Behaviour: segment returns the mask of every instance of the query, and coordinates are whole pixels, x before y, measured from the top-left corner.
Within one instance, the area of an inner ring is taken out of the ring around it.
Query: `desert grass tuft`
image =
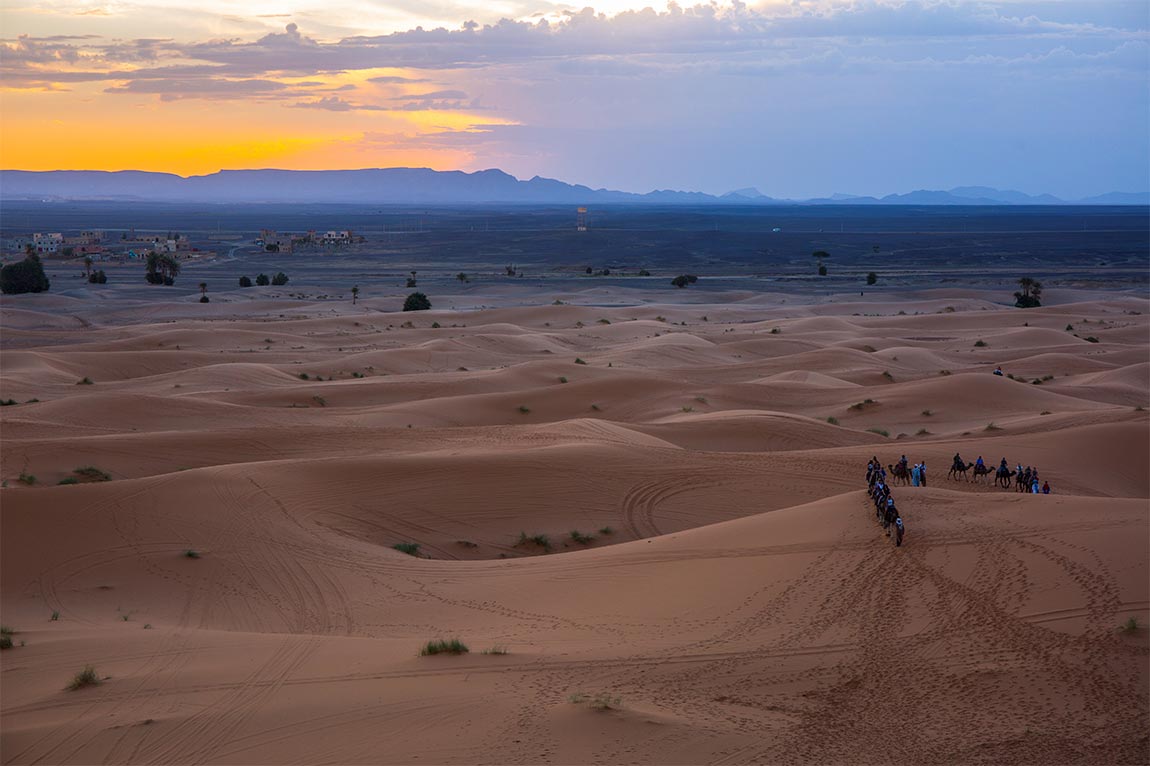
[[[429,641],[420,649],[420,656],[432,656],[442,654],[447,654],[458,655],[468,653],[469,649],[459,638],[453,638],[448,640],[440,639]]]
[[[100,685],[102,682],[93,667],[88,665],[83,670],[76,674],[72,680],[66,688],[72,691],[87,687]]]
[[[95,482],[103,482],[111,480],[111,475],[104,471],[94,466],[83,466],[73,470],[73,473],[82,478],[88,479]]]
[[[602,712],[619,709],[622,704],[622,698],[605,692],[601,692],[594,695],[582,693],[569,694],[568,701],[573,704],[585,704],[590,708],[597,711]]]

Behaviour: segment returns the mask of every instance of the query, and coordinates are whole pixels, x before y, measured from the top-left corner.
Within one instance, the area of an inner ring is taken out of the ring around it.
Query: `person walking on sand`
[[[1048,481],[1045,481],[1042,488],[1042,493],[1047,495],[1051,493],[1051,489]]]
[[[921,486],[926,488],[927,484],[927,468],[924,459],[919,465]]]
[[[912,485],[917,488],[920,484],[920,468],[919,464],[915,464],[911,471]]]

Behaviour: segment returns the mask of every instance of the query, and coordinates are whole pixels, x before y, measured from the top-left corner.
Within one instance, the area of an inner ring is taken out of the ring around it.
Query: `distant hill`
[[[1111,192],[1109,193],[1086,198],[1078,201],[1082,204],[1117,205],[1150,205],[1150,192],[1131,193],[1121,192]]]
[[[243,203],[276,202],[329,202],[375,204],[472,204],[495,203],[553,204],[618,204],[697,205],[720,204],[760,205],[783,204],[888,205],[1016,205],[1061,204],[1150,205],[1150,193],[1109,193],[1070,204],[1050,195],[1033,195],[984,187],[959,187],[946,191],[919,190],[880,198],[839,194],[812,200],[780,200],[765,195],[754,188],[739,189],[720,196],[691,191],[661,190],[640,194],[576,185],[538,176],[522,181],[496,168],[474,172],[439,171],[423,168],[386,168],[380,169],[313,171],[279,170],[231,170],[185,178],[172,174],[137,171],[44,171],[0,170],[0,198],[9,199],[136,200],[172,202]]]

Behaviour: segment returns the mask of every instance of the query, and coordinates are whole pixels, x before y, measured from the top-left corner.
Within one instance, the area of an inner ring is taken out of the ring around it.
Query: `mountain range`
[[[305,171],[293,170],[226,170],[206,175],[185,177],[172,174],[140,171],[42,171],[0,170],[0,199],[93,200],[130,200],[167,202],[244,203],[275,202],[317,202],[383,204],[471,204],[496,203],[547,204],[617,204],[698,205],[721,204],[758,205],[799,204],[820,205],[1150,205],[1150,192],[1116,192],[1075,200],[1064,200],[1048,194],[1034,195],[980,186],[966,186],[943,190],[920,190],[880,197],[836,194],[829,197],[799,200],[772,198],[753,188],[744,188],[719,196],[697,192],[658,190],[641,194],[576,185],[537,176],[525,181],[497,169],[472,172],[434,170],[423,168],[386,168],[378,169]]]

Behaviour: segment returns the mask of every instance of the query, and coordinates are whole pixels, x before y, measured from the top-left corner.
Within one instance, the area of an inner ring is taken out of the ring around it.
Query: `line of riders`
[[[867,464],[866,476],[869,492],[875,507],[876,518],[882,526],[887,536],[891,538],[896,546],[901,546],[905,532],[905,525],[899,513],[887,480],[888,473],[875,456]],[[904,455],[899,464],[905,473],[907,462]],[[925,477],[925,464],[923,465],[923,477]],[[915,469],[921,467],[916,464]]]
[[[956,480],[960,477],[967,479],[967,472],[973,468],[974,481],[979,481],[986,477],[990,477],[994,484],[1005,489],[1010,489],[1013,480],[1015,491],[1036,494],[1051,494],[1051,488],[1048,481],[1040,482],[1039,474],[1036,467],[1017,465],[1016,469],[1011,470],[1004,456],[996,469],[988,466],[980,455],[974,463],[967,463],[956,453],[947,476]]]

